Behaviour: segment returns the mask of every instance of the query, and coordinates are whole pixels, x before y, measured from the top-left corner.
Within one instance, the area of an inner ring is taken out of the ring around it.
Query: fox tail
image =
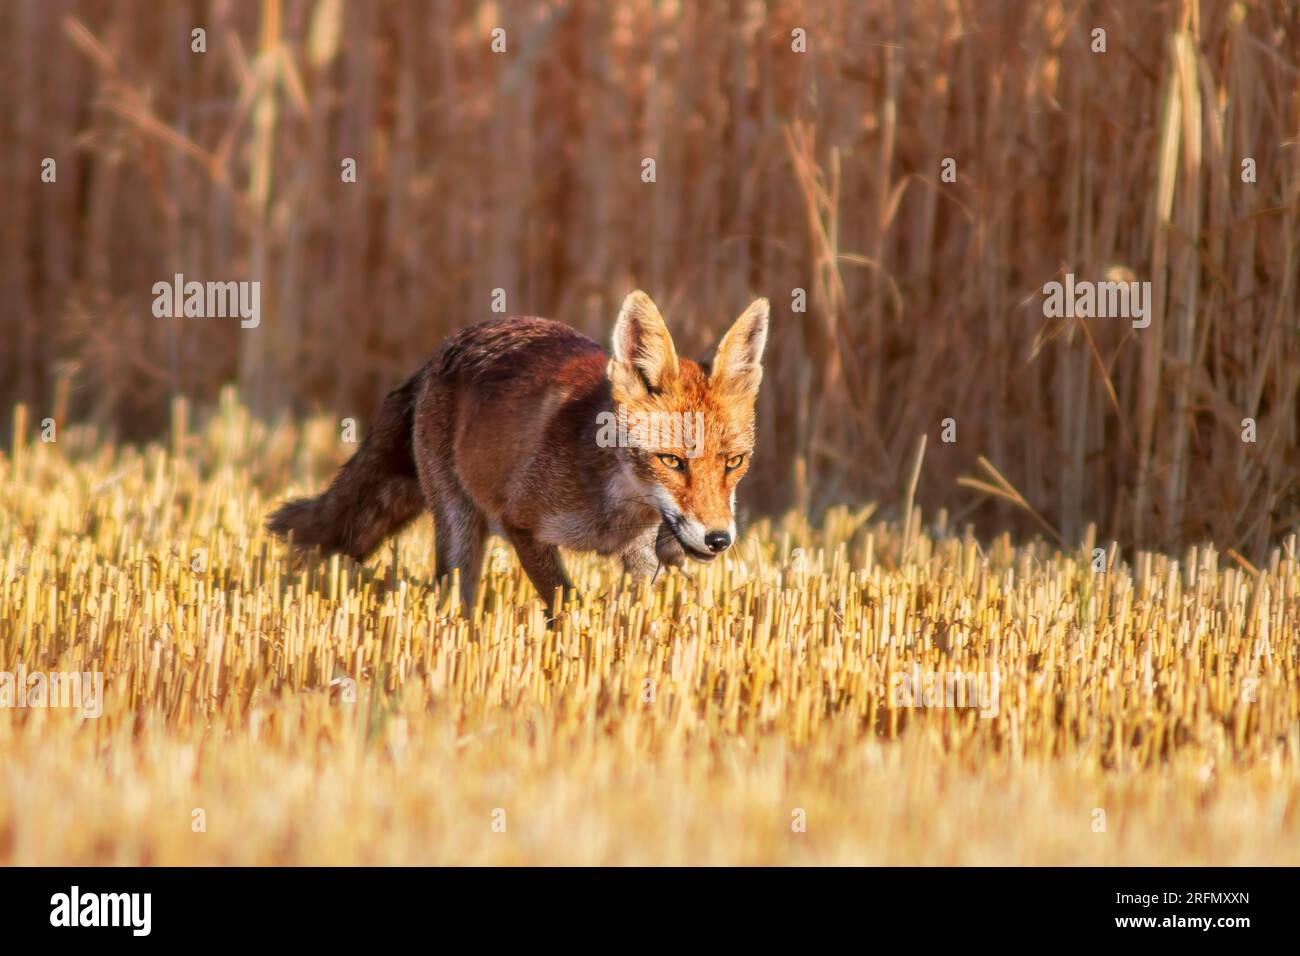
[[[268,518],[267,529],[278,536],[292,535],[293,544],[304,551],[319,546],[323,555],[342,553],[360,561],[365,559],[382,541],[403,528],[421,512],[424,503],[418,480],[412,444],[415,403],[428,366],[388,394],[356,453],[343,465],[325,492],[317,497],[293,500],[282,505]]]

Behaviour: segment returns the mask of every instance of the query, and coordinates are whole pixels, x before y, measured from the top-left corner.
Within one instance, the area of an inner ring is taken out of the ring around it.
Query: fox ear
[[[655,304],[647,294],[637,289],[625,298],[613,333],[612,350],[613,355],[608,367],[608,373],[615,390],[631,397],[642,397],[659,390],[678,374],[678,360],[674,345],[665,323]]]
[[[755,300],[738,318],[720,342],[713,364],[710,383],[713,388],[731,394],[756,396],[762,376],[761,361],[768,331],[769,303],[765,297]]]

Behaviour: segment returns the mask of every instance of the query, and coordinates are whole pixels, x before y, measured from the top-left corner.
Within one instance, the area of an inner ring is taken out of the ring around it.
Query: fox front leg
[[[553,624],[562,607],[562,603],[576,596],[576,590],[564,567],[557,546],[539,543],[531,532],[506,526],[505,530],[508,538],[513,546],[523,568],[539,595],[546,604],[548,613],[548,626]]]

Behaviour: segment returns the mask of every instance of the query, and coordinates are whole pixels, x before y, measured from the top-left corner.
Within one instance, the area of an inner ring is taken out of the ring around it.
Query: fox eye
[[[676,471],[685,471],[685,464],[678,456],[669,454],[660,454],[656,456],[668,467]]]
[[[732,471],[740,467],[743,463],[745,459],[745,454],[737,454],[727,459],[725,466],[727,471]]]

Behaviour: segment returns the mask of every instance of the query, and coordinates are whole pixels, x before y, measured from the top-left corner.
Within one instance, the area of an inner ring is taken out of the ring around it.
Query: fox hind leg
[[[461,485],[450,463],[450,441],[444,430],[440,429],[431,434],[417,435],[418,449],[416,460],[419,483],[427,507],[433,516],[435,528],[435,580],[440,583],[447,581],[457,568],[460,573],[461,612],[467,618],[472,617],[488,531],[488,522],[483,513]]]
[[[452,496],[445,495],[433,503],[435,530],[435,576],[439,581],[448,580],[455,569],[460,570],[460,592],[462,612],[466,617],[472,616],[481,572],[488,525],[485,517],[467,496],[461,494]]]
[[[413,441],[415,469],[426,507],[432,513],[435,525],[435,579],[440,583],[449,579],[453,571],[459,568],[461,611],[466,618],[472,617],[488,531],[488,522],[482,510],[461,483],[455,465],[456,402],[450,386],[431,370],[416,401]]]

